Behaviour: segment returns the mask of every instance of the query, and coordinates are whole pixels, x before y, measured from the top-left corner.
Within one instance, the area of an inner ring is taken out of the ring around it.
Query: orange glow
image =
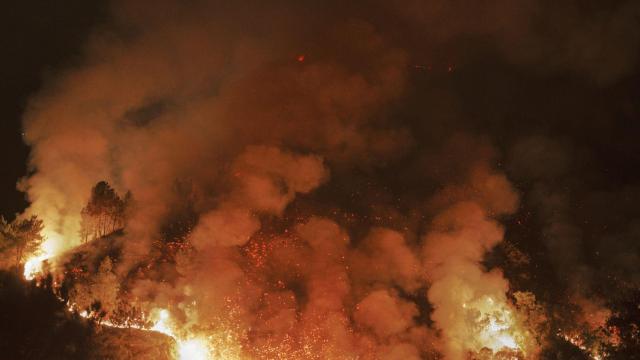
[[[206,360],[210,358],[210,350],[208,345],[206,341],[202,339],[196,338],[179,342],[178,348],[179,360]]]
[[[45,228],[41,234],[45,240],[37,251],[29,256],[26,260],[24,266],[23,275],[27,280],[31,280],[42,273],[43,269],[43,262],[54,257],[63,251],[63,239],[58,233],[49,229]]]
[[[470,316],[474,316],[474,328],[477,329],[473,338],[465,347],[474,351],[478,352],[484,349],[490,349],[494,354],[503,351],[514,351],[523,355],[527,355],[531,342],[530,335],[517,321],[513,310],[507,302],[500,301],[488,296],[484,296],[470,303],[464,303],[463,307]]]
[[[587,354],[591,359],[596,360],[601,360],[605,358],[599,351],[598,347],[592,348],[588,348],[584,339],[580,335],[576,334],[562,334],[562,333],[558,335],[566,341],[570,343]]]

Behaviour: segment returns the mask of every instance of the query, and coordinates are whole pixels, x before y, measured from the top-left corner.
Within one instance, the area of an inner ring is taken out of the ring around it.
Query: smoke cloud
[[[625,77],[636,66],[640,31],[635,24],[640,8],[635,2],[617,3],[587,20],[577,15],[585,11],[576,1],[562,6],[544,1],[498,1],[472,5],[449,1],[355,4],[233,2],[113,1],[110,24],[96,30],[86,47],[83,65],[61,73],[31,101],[24,118],[25,137],[31,148],[31,174],[20,183],[32,204],[26,213],[39,215],[45,222],[45,252],[53,256],[76,251],[80,243],[80,215],[94,184],[104,179],[120,193],[131,191],[136,205],[123,232],[109,239],[117,249],[111,272],[118,278],[120,298],[150,313],[159,308],[169,309],[180,332],[215,334],[213,348],[226,356],[272,359],[426,359],[440,354],[447,359],[465,359],[471,354],[518,351],[533,359],[540,348],[519,318],[506,275],[485,260],[505,239],[505,223],[520,213],[520,192],[507,177],[536,184],[524,203],[537,209],[542,219],[543,243],[558,274],[573,273],[569,283],[578,289],[593,275],[581,251],[581,233],[569,218],[572,209],[554,181],[565,176],[572,161],[559,144],[539,137],[505,142],[499,131],[509,132],[511,115],[495,114],[495,123],[475,125],[472,111],[458,106],[464,97],[451,79],[479,54],[466,55],[462,42],[472,39],[513,69],[531,69],[545,78],[570,68],[575,77],[604,86]],[[637,269],[636,255],[623,255],[619,248],[605,248],[622,260],[620,267]],[[92,270],[97,271],[108,250],[83,245],[82,251],[94,252]],[[70,255],[50,259],[60,269]],[[176,238],[168,237],[166,229],[182,228]],[[560,18],[576,20],[567,29]],[[508,175],[501,157],[506,150]],[[190,225],[176,226],[184,216]]]

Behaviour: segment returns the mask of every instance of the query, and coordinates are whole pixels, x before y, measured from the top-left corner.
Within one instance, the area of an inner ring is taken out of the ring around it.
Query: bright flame
[[[212,350],[207,340],[203,338],[191,337],[187,339],[183,339],[177,336],[173,328],[173,324],[168,309],[160,309],[152,311],[157,314],[157,319],[151,328],[128,324],[124,325],[115,324],[108,320],[101,322],[101,325],[116,328],[135,328],[140,330],[160,332],[176,340],[179,360],[206,360],[212,358]],[[55,256],[63,250],[62,239],[58,233],[44,229],[42,236],[46,239],[41,245],[40,248],[25,261],[23,274],[26,280],[32,280],[43,272],[43,262]],[[84,318],[89,318],[92,314],[84,310],[79,315]],[[74,311],[76,305],[72,304],[68,306],[68,311]]]
[[[488,341],[487,342],[492,344],[491,348],[503,348],[518,349],[519,347],[511,334],[509,334],[510,329],[508,324],[504,322],[497,323],[497,317],[491,317],[489,320],[489,324],[484,328],[482,332],[484,336]],[[508,311],[504,313],[510,321],[510,315]]]
[[[171,337],[177,342],[178,358],[180,360],[206,360],[211,358],[211,349],[207,341],[202,338],[195,338],[183,339],[176,335],[176,334],[172,328],[172,323],[169,311],[165,309],[160,309],[157,313],[158,319],[153,326],[148,330],[162,333]]]
[[[178,341],[178,354],[180,360],[205,360],[209,359],[210,351],[209,345],[205,340],[197,338],[182,341]]]
[[[169,327],[170,319],[170,315],[167,309],[161,309],[159,312],[159,318],[154,325],[150,330],[156,331],[167,335],[171,337],[175,338],[175,336],[170,326]]]
[[[506,302],[497,301],[489,296],[484,296],[470,303],[463,304],[463,308],[469,311],[478,327],[476,335],[476,342],[475,347],[477,352],[484,348],[490,349],[494,353],[504,350],[508,350],[526,353],[527,347],[526,345],[527,335],[518,325],[516,318]]]
[[[159,309],[152,312],[157,314],[158,319],[151,328],[131,324],[123,325],[115,324],[108,320],[100,322],[101,325],[116,328],[133,328],[145,331],[153,331],[162,333],[172,338],[176,341],[177,345],[178,360],[208,360],[213,358],[213,352],[211,347],[206,339],[197,337],[191,337],[187,339],[183,339],[176,335],[174,331],[171,327],[172,322],[169,311],[165,309]],[[84,318],[88,318],[93,314],[83,311],[78,314]],[[231,359],[236,357],[221,354],[223,359]],[[75,310],[75,306],[71,304],[68,308],[70,312]]]
[[[47,255],[43,255],[39,256],[35,256],[30,258],[25,262],[23,274],[26,280],[31,280],[43,271],[43,262],[50,257]]]
[[[514,324],[509,310],[504,310],[487,314],[482,312],[481,320],[489,323],[485,325],[480,332],[480,341],[484,346],[494,350],[498,350],[504,348],[514,349],[514,350],[519,348],[514,338],[510,333]]]
[[[43,262],[53,257],[59,253],[59,250],[62,239],[58,233],[45,229],[41,235],[46,239],[41,245],[39,249],[34,254],[25,261],[23,274],[26,280],[31,280],[43,272]]]

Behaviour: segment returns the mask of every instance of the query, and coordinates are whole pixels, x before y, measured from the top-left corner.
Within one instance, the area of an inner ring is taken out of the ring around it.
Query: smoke
[[[570,29],[561,28],[559,18],[572,18],[582,11],[577,3],[557,8],[546,1],[500,2],[471,5],[442,1],[391,4],[374,2],[368,6],[276,2],[268,6],[261,3],[114,1],[111,24],[97,30],[86,47],[84,65],[62,73],[30,102],[24,121],[26,141],[32,146],[31,175],[21,183],[32,205],[27,211],[45,220],[46,252],[54,256],[80,245],[80,213],[95,183],[105,179],[121,193],[131,191],[136,205],[123,234],[115,240],[120,251],[113,265],[124,299],[148,311],[168,307],[181,332],[217,334],[215,348],[254,358],[344,358],[421,359],[439,351],[448,359],[464,359],[468,354],[505,349],[536,354],[508,296],[510,285],[501,270],[485,265],[485,256],[504,240],[503,221],[518,211],[519,196],[502,169],[500,153],[457,108],[455,90],[442,86],[443,97],[420,94],[415,67],[454,62],[458,68],[468,62],[459,43],[465,39],[490,39],[491,49],[510,65],[550,75],[570,67],[580,76],[605,84],[626,76],[637,60],[638,30],[633,25],[639,7],[632,2],[613,6],[589,21],[580,18]],[[532,194],[544,220],[545,244],[559,273],[583,279],[590,277],[580,253],[580,231],[570,224],[563,194],[547,181],[564,176],[569,160],[553,150],[529,154],[539,144],[535,141],[510,149],[515,177],[544,182]],[[184,230],[183,246],[168,260],[162,256],[169,241],[162,230],[186,213],[195,223]],[[412,109],[406,95],[418,96],[418,109]],[[437,82],[455,67],[427,80]],[[426,105],[445,99],[433,109]],[[631,268],[634,257],[624,261]]]
[[[585,76],[601,84],[609,84],[632,72],[638,61],[638,47],[640,40],[640,32],[635,25],[640,14],[640,7],[635,2],[616,2],[605,5],[590,2],[570,1],[559,4],[552,1],[527,0],[515,1],[499,0],[483,3],[468,4],[461,1],[408,1],[400,6],[394,6],[390,11],[398,14],[402,21],[399,26],[409,28],[408,37],[412,42],[424,42],[413,47],[425,55],[424,48],[446,46],[460,39],[472,39],[476,41],[488,41],[509,63],[533,67],[540,73],[564,71]],[[449,61],[464,62],[469,48],[461,51],[454,51]],[[428,34],[426,41],[423,34]]]
[[[461,184],[446,187],[437,198],[438,213],[432,220],[423,242],[423,254],[425,270],[431,284],[428,293],[428,299],[435,308],[431,317],[443,334],[445,357],[451,359],[464,359],[470,351],[480,352],[484,348],[513,348],[515,343],[522,344],[522,339],[516,340],[512,333],[501,333],[502,329],[512,327],[515,321],[511,319],[509,302],[505,296],[510,286],[500,271],[496,269],[488,272],[482,264],[485,254],[503,240],[504,231],[496,219],[515,211],[518,203],[518,196],[504,176],[488,169],[484,161],[470,168],[468,180]]]
[[[516,176],[522,176],[534,182],[534,188],[530,193],[531,198],[539,212],[543,227],[543,241],[549,252],[552,261],[564,283],[573,287],[572,291],[578,293],[589,288],[590,277],[584,261],[581,231],[572,223],[569,205],[570,201],[569,194],[558,190],[560,186],[550,183],[567,176],[570,164],[568,150],[558,143],[539,137],[530,137],[519,142],[512,153],[514,158],[513,165]]]
[[[555,277],[551,286],[557,289],[552,296],[569,302],[574,307],[570,314],[559,314],[557,321],[567,327],[579,327],[595,331],[607,328],[607,322],[612,315],[612,309],[619,295],[611,295],[615,288],[621,298],[636,287],[639,268],[627,262],[637,256],[633,233],[637,220],[632,216],[625,216],[630,201],[637,199],[637,189],[629,188],[602,190],[611,187],[596,176],[587,176],[588,161],[584,158],[590,151],[568,143],[563,144],[555,139],[541,136],[530,136],[517,140],[511,152],[510,165],[514,178],[526,181],[530,189],[525,200],[536,212],[537,220],[540,224],[541,242],[546,250],[547,260],[553,268]]]

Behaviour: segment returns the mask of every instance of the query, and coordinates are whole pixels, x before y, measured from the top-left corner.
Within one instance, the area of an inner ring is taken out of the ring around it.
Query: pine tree
[[[84,242],[105,236],[125,227],[126,217],[129,206],[132,201],[132,196],[130,192],[126,194],[124,200],[120,198],[113,188],[106,181],[99,181],[92,189],[90,198],[88,204],[81,210],[81,237]]]
[[[25,254],[29,254],[38,250],[44,239],[41,233],[44,226],[43,221],[34,215],[28,218],[17,218],[9,224],[4,218],[0,219],[0,240],[5,251],[12,248],[14,252],[14,258],[16,267],[20,266],[24,259]]]

